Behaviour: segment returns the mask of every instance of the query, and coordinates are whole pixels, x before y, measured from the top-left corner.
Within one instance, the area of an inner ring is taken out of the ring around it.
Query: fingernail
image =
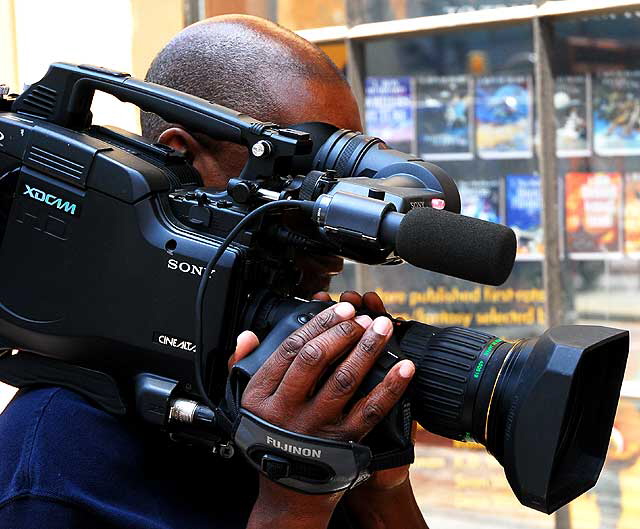
[[[415,371],[415,366],[412,361],[408,360],[404,360],[400,362],[400,366],[398,370],[399,375],[403,378],[408,379],[412,377]]]
[[[371,325],[372,321],[372,319],[367,315],[360,315],[355,318],[355,322],[365,329],[366,329]]]
[[[351,318],[355,314],[355,310],[352,304],[347,302],[339,302],[334,307],[334,312],[339,316],[343,318]]]
[[[384,317],[379,317],[374,320],[373,325],[373,330],[378,334],[383,336],[387,336],[391,332],[392,328],[391,322],[388,318]]]

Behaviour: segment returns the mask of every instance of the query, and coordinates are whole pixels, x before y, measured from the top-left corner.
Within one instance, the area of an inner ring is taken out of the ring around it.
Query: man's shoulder
[[[33,455],[39,449],[45,449],[49,454],[58,450],[67,452],[82,447],[82,451],[104,452],[108,447],[104,446],[105,436],[111,437],[112,444],[119,441],[125,442],[129,445],[136,440],[136,436],[129,422],[106,412],[95,406],[73,391],[58,387],[45,387],[18,392],[0,416],[0,440],[11,445],[24,445],[19,448],[29,448]]]
[[[95,407],[74,392],[62,388],[46,387],[19,392],[0,416],[0,460],[4,461],[0,468],[1,496],[24,493],[66,495],[71,488],[95,475],[113,474],[114,464],[126,465],[136,462],[141,450],[140,441],[125,422]]]
[[[39,430],[47,425],[48,421],[54,421],[66,417],[65,426],[70,427],[69,419],[82,420],[88,420],[99,423],[107,421],[111,427],[118,426],[118,422],[109,420],[112,416],[91,404],[80,395],[70,390],[60,387],[40,387],[20,390],[0,415],[0,425],[4,428],[11,425],[15,428],[21,430],[29,427],[33,430]]]
[[[79,395],[63,388],[41,388],[19,393],[0,416],[0,508],[25,497],[57,500],[94,515],[116,527],[244,527],[255,498],[257,481],[254,472],[242,461],[223,461],[181,445],[170,443],[148,431],[138,422],[112,415],[96,407]]]

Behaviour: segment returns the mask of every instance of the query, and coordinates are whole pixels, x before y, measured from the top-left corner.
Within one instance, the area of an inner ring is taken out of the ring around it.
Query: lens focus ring
[[[487,363],[494,349],[502,341],[491,335],[466,328],[454,327],[447,328],[434,336],[430,327],[414,323],[405,334],[401,343],[401,349],[416,365],[416,374],[412,383],[412,411],[415,419],[435,434],[458,440],[467,440],[471,438],[473,415],[473,408],[477,389]]]

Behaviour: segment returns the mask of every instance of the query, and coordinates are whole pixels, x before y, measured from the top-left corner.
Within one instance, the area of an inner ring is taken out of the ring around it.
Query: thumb
[[[228,360],[228,367],[231,371],[232,366],[236,363],[249,355],[260,343],[258,337],[251,331],[245,329],[238,337],[235,351]]]

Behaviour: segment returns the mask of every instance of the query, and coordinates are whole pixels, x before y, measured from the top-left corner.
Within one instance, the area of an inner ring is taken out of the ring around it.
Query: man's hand
[[[357,520],[361,529],[404,528],[423,528],[427,527],[415,499],[409,478],[409,465],[393,468],[375,472],[368,480],[347,494],[347,502],[350,510]],[[383,314],[387,312],[381,299],[375,292],[368,292],[363,295],[353,291],[346,291],[340,297],[340,302],[348,302],[358,309],[362,307],[373,313]],[[331,301],[331,297],[325,292],[318,292],[312,297],[317,300]],[[415,440],[417,424],[414,420],[411,437]],[[399,510],[398,505],[404,506]]]
[[[361,486],[362,490],[381,491],[389,490],[395,487],[402,485],[409,477],[409,465],[398,467],[374,472],[367,482]],[[364,308],[374,313],[381,314],[386,314],[387,312],[381,299],[375,292],[368,292],[363,295],[353,291],[348,291],[341,294],[340,298],[340,302],[349,302],[357,309]],[[324,292],[318,292],[312,298],[323,301],[330,301],[332,300],[328,293]],[[415,440],[416,424],[414,421],[413,428],[413,437]]]
[[[359,441],[388,413],[405,391],[415,371],[413,364],[405,359],[395,365],[375,388],[346,411],[345,407],[385,346],[392,333],[392,323],[387,317],[377,317],[374,322],[367,316],[356,317],[353,304],[342,302],[326,309],[288,337],[276,350],[252,378],[244,392],[242,402],[243,407],[275,425],[300,433],[343,441]],[[260,527],[276,521],[279,527],[325,528],[341,494],[310,496],[286,489],[261,476],[260,493],[248,527]],[[258,341],[253,333],[245,332],[238,337],[238,348],[229,363],[234,363],[254,349]],[[324,382],[320,382],[322,376],[329,368],[334,370]]]

